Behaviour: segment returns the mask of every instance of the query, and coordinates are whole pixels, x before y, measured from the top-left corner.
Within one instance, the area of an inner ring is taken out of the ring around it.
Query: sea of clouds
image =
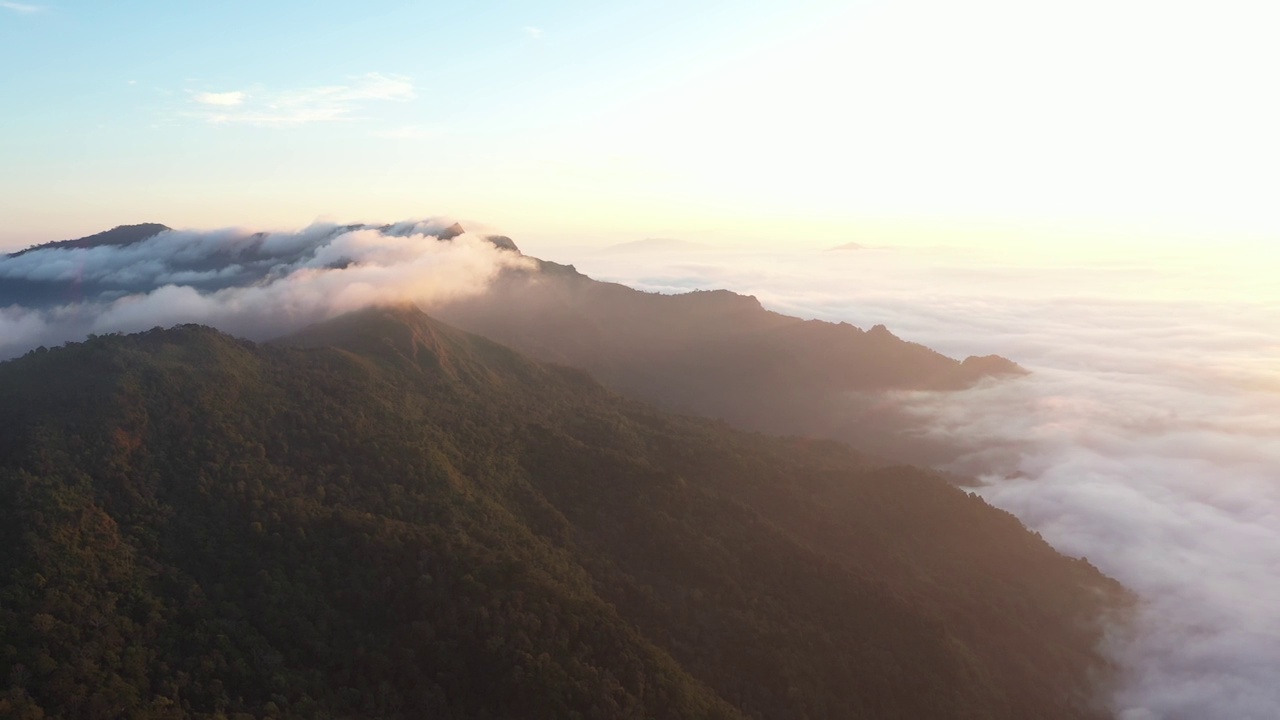
[[[882,322],[900,336],[955,356],[1001,353],[1033,371],[1028,377],[986,383],[959,393],[906,393],[897,400],[922,420],[921,431],[962,449],[949,469],[979,476],[986,484],[978,490],[991,504],[1010,510],[1067,555],[1083,556],[1139,594],[1141,607],[1135,626],[1114,633],[1107,649],[1125,668],[1124,682],[1111,700],[1121,720],[1263,720],[1280,714],[1280,372],[1280,297],[1262,258],[1136,253],[1086,261],[1071,257],[941,248],[729,253],[682,247],[676,251],[578,253],[572,260],[586,274],[657,292],[723,287],[758,297],[767,308],[804,317],[846,321],[865,328]]]
[[[1027,377],[989,382],[959,393],[899,393],[899,409],[920,418],[919,430],[955,449],[948,469],[981,477],[986,499],[1012,512],[1065,553],[1084,557],[1137,592],[1143,602],[1135,625],[1115,632],[1107,648],[1127,671],[1113,702],[1122,720],[1240,720],[1274,718],[1280,705],[1280,450],[1280,295],[1266,270],[1280,259],[1235,255],[1118,255],[1098,260],[942,248],[774,251],[730,251],[668,243],[642,244],[619,251],[535,252],[546,259],[566,262],[595,277],[661,293],[721,287],[757,296],[767,308],[802,317],[846,321],[865,328],[883,322],[898,335],[958,357],[999,353],[1033,370]],[[0,359],[96,333],[135,331],[187,322],[205,323],[251,339],[267,339],[319,320],[379,302],[413,300],[423,306],[482,291],[503,268],[528,266],[529,260],[470,233],[441,242],[448,221],[429,220],[388,226],[314,225],[298,232],[262,234],[242,230],[170,231],[125,247],[49,248],[0,258]]]
[[[206,231],[170,230],[128,245],[81,248],[47,247],[0,258],[0,361],[39,346],[81,340],[90,333],[132,332],[184,323],[203,323],[254,340],[266,340],[349,311],[379,303],[413,301],[424,305],[481,292],[503,268],[528,266],[531,261],[513,252],[503,251],[482,236],[468,233],[440,241],[451,221],[434,219],[380,226],[316,224],[296,232],[258,233],[235,228]]]

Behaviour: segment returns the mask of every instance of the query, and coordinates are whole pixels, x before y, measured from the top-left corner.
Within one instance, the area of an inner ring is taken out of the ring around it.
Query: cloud
[[[918,430],[952,451],[944,458],[952,470],[982,476],[984,498],[1014,513],[1066,554],[1082,556],[1139,593],[1144,603],[1133,626],[1116,629],[1105,648],[1125,669],[1124,683],[1109,700],[1121,720],[1269,718],[1280,701],[1280,504],[1280,340],[1280,304],[1267,263],[1210,256],[1188,263],[1056,263],[938,249],[911,251],[872,247],[857,253],[690,250],[672,253],[652,244],[645,253],[585,252],[564,259],[597,278],[664,292],[721,287],[755,295],[771,309],[805,317],[847,321],[865,327],[884,322],[899,335],[956,356],[998,352],[1034,371],[1025,378],[983,384],[962,393],[897,393],[896,411],[918,419]],[[85,335],[196,321],[259,340],[373,302],[410,299],[426,305],[482,290],[500,268],[527,262],[472,235],[441,243],[434,238],[451,221],[434,219],[378,227],[317,224],[296,232],[263,234],[236,229],[167,232],[133,246],[42,250],[0,259],[0,358]]]
[[[217,93],[209,92],[198,93],[194,95],[193,100],[197,103],[205,105],[226,106],[237,106],[242,105],[246,97],[246,93],[238,91]]]
[[[44,10],[43,6],[20,3],[4,0],[0,0],[0,7],[8,10],[22,14],[32,14],[40,12]]]
[[[405,125],[372,132],[373,136],[386,139],[407,140],[421,140],[438,137],[440,132],[434,128],[417,125]]]
[[[522,32],[527,36],[534,39],[540,39],[543,35],[543,30],[533,26],[526,26],[522,28]]]
[[[988,485],[979,491],[993,504],[1011,510],[1067,554],[1083,555],[1139,593],[1145,603],[1134,627],[1116,634],[1108,651],[1124,662],[1128,677],[1114,704],[1124,718],[1262,718],[1280,705],[1274,678],[1280,675],[1280,614],[1273,599],[1280,597],[1280,454],[1280,402],[1274,394],[1237,394],[1202,377],[1178,377],[1178,369],[1149,365],[1147,370],[1087,371],[1039,367],[1034,378],[989,385],[949,398],[922,396],[910,399],[911,409],[927,420],[931,433],[969,448],[955,463],[956,469],[983,472]],[[1100,354],[1099,367],[1105,367],[1109,352]],[[1139,348],[1133,358],[1152,356]]]
[[[209,231],[167,231],[132,245],[85,248],[47,248],[0,259],[0,324],[0,358],[12,357],[34,347],[81,339],[87,333],[129,332],[188,322],[204,323],[252,339],[266,339],[345,312],[379,303],[409,301],[425,305],[482,291],[495,274],[505,267],[526,266],[530,261],[519,254],[501,250],[482,237],[468,233],[444,242],[437,236],[451,221],[436,219],[381,226],[317,224],[294,233],[252,233],[234,228]]]
[[[288,90],[256,89],[251,93],[242,91],[220,93],[201,91],[192,93],[191,105],[181,114],[215,124],[237,124],[264,127],[286,127],[314,123],[358,120],[361,109],[370,103],[413,100],[416,96],[413,82],[404,76],[369,73],[351,79],[348,83]]]
[[[990,503],[1011,511],[1063,552],[1088,559],[1138,593],[1143,603],[1132,627],[1116,628],[1105,649],[1126,669],[1122,685],[1109,700],[1121,720],[1229,720],[1274,717],[1280,698],[1280,474],[1280,339],[1280,300],[1264,267],[1206,253],[1186,262],[1137,258],[1114,263],[1060,262],[946,250],[913,251],[871,248],[857,253],[716,251],[578,255],[576,267],[599,278],[666,292],[721,286],[756,295],[766,307],[792,314],[869,326],[884,322],[899,335],[958,356],[996,352],[1011,357],[1034,372],[1025,378],[987,383],[959,393],[897,393],[893,399],[926,438],[948,448],[947,469],[980,476],[986,484],[978,490]]]

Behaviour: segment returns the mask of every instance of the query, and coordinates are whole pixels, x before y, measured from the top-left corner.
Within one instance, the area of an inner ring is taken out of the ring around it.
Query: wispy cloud
[[[439,130],[429,127],[417,125],[403,125],[405,126],[394,127],[376,131],[371,134],[375,137],[388,139],[405,140],[421,140],[439,136]]]
[[[288,90],[255,89],[251,92],[245,91],[223,92],[192,91],[191,103],[195,106],[186,110],[182,115],[198,118],[214,124],[239,124],[266,127],[286,127],[313,123],[358,120],[360,107],[368,103],[382,101],[404,101],[416,98],[413,82],[404,76],[369,73],[351,79],[348,83]]]
[[[23,14],[33,14],[45,9],[41,6],[0,0],[0,8]]]
[[[242,104],[246,97],[246,92],[235,91],[233,92],[223,92],[219,93],[205,92],[195,94],[193,100],[199,104],[219,106],[238,106]]]
[[[522,28],[523,33],[529,37],[535,39],[540,39],[543,34],[543,30],[537,27],[531,26],[526,26]]]

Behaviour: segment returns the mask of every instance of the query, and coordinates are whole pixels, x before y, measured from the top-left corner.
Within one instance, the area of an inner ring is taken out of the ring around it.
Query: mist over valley
[[[1277,564],[1278,386],[1262,362],[1275,340],[1262,329],[1280,320],[1270,303],[1241,299],[1212,306],[1171,299],[1162,289],[1215,282],[1212,273],[1171,262],[1156,275],[1113,261],[1068,268],[947,250],[865,248],[832,256],[819,250],[784,253],[702,248],[663,241],[583,254],[574,266],[525,257],[507,237],[470,233],[450,220],[427,220],[377,226],[317,225],[295,233],[170,230],[162,226],[131,226],[83,240],[28,249],[0,260],[6,296],[4,347],[13,356],[45,343],[193,321],[264,341],[355,310],[406,302],[544,360],[584,368],[612,389],[672,410],[718,418],[747,429],[841,440],[861,449],[872,464],[928,464],[1011,512],[1069,556],[1085,556],[1137,594],[1136,611],[1112,615],[1098,649],[1118,667],[1115,686],[1102,699],[1125,717],[1258,717],[1277,700],[1267,679],[1280,669],[1279,617],[1267,600],[1279,590],[1261,568]],[[960,362],[929,348],[955,353],[1001,352]]]

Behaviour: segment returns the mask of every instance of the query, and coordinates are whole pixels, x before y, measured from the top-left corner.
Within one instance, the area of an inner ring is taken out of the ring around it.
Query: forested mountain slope
[[[912,428],[914,420],[885,413],[884,392],[898,390],[959,390],[986,378],[1024,374],[1022,367],[1000,356],[971,357],[960,362],[919,344],[901,340],[881,324],[866,330],[844,323],[805,320],[766,310],[755,298],[721,290],[669,295],[641,292],[622,285],[594,280],[571,267],[538,260],[535,269],[507,269],[486,292],[432,308],[432,313],[450,323],[508,345],[541,360],[585,368],[609,388],[668,409],[727,420],[746,429],[838,439],[915,462],[924,449],[920,443],[904,443],[899,430]]]
[[[956,458],[957,450],[920,432],[920,418],[899,408],[894,391],[962,389],[986,378],[1024,373],[1014,362],[994,355],[957,360],[898,337],[881,325],[865,330],[849,324],[802,320],[766,310],[755,298],[722,290],[663,296],[593,279],[568,266],[521,256],[518,246],[506,236],[478,235],[499,253],[478,253],[497,276],[484,274],[461,293],[444,292],[421,299],[435,316],[539,359],[585,369],[610,389],[669,410],[727,420],[743,429],[837,439],[878,455],[914,464],[941,465]],[[315,225],[290,234],[233,229],[172,231],[158,224],[124,226],[86,237],[41,245],[0,258],[0,306],[29,319],[28,342],[0,342],[0,357],[9,357],[39,343],[54,344],[99,328],[140,328],[151,322],[138,314],[158,313],[160,325],[173,321],[163,305],[138,304],[157,293],[197,296],[227,310],[204,315],[213,324],[262,340],[299,327],[303,317],[328,317],[315,308],[316,294],[303,294],[295,311],[244,317],[244,306],[229,299],[284,281],[310,283],[321,268],[330,275],[349,270],[357,276],[382,263],[402,264],[404,248],[431,258],[433,244],[468,246],[466,227],[439,219],[388,224]],[[386,297],[416,297],[411,283]],[[401,248],[393,253],[372,253],[370,244]],[[324,282],[342,284],[331,275]]]
[[[309,329],[278,343],[257,345],[197,326],[91,339],[0,365],[0,716],[45,717],[552,718],[1091,718],[1106,667],[1096,652],[1103,612],[1124,602],[1123,590],[1084,561],[1064,558],[1010,516],[918,469],[869,467],[843,445],[747,434],[710,421],[668,415],[607,392],[582,372],[533,362],[499,345],[402,308],[364,311]]]

